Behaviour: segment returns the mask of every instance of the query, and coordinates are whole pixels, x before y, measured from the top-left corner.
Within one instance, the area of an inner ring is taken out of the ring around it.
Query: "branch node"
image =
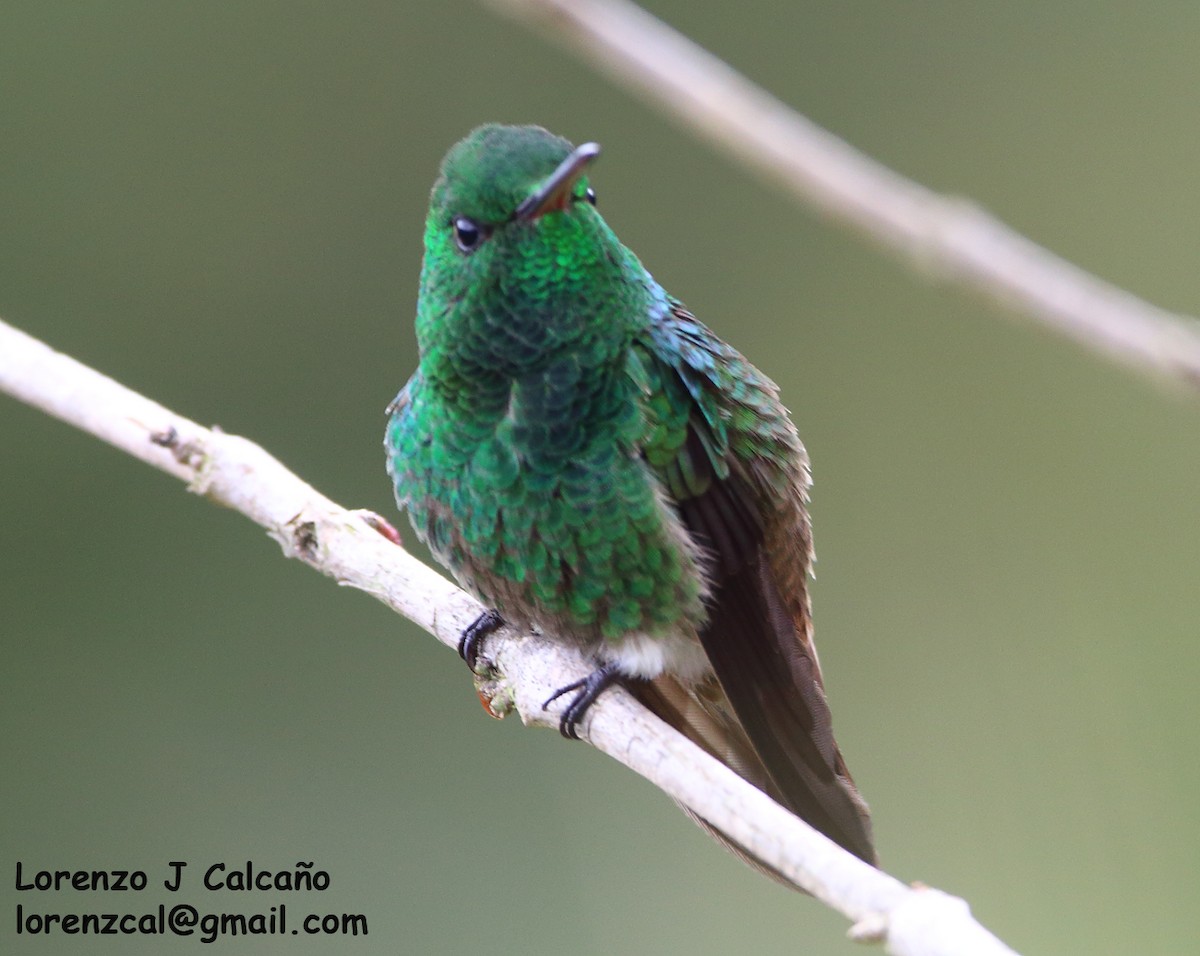
[[[887,938],[888,919],[883,913],[872,913],[852,925],[847,932],[848,938],[855,942],[867,944],[876,944],[881,943]]]
[[[287,523],[291,530],[290,542],[294,550],[292,555],[308,562],[315,560],[317,556],[319,544],[319,539],[316,521],[308,520],[299,521],[300,514]]]
[[[189,486],[189,490],[202,495],[207,489],[207,479],[202,480],[201,473],[210,456],[198,440],[184,440],[178,428],[172,424],[161,430],[151,430],[149,437],[150,442],[170,451],[177,462],[194,472],[195,476]]]
[[[361,519],[366,524],[393,544],[403,548],[404,544],[400,531],[389,521],[377,513],[368,509],[354,509],[350,513]]]
[[[496,719],[503,719],[516,710],[516,699],[511,686],[494,672],[493,676],[475,677],[475,686],[477,694],[486,713]]]

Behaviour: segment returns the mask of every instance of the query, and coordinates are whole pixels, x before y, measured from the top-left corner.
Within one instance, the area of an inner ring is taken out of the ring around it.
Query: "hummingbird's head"
[[[593,349],[597,335],[595,319],[634,261],[594,209],[596,200],[585,173],[600,151],[594,142],[577,147],[539,127],[487,125],[473,131],[448,151],[431,195],[416,330],[423,357],[434,350],[453,353],[458,365],[466,363],[516,375],[581,342]]]
[[[491,124],[480,127],[452,147],[441,163],[441,173],[431,196],[431,215],[437,214],[462,253],[475,253],[498,230],[509,223],[532,223],[551,212],[565,212],[576,202],[596,202],[583,174],[601,150],[592,142],[575,149],[570,142],[537,126],[507,126]]]

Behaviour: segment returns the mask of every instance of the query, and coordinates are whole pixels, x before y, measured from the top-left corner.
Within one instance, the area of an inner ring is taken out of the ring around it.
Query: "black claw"
[[[561,713],[559,725],[560,732],[565,738],[579,740],[578,727],[585,716],[587,711],[603,691],[618,681],[621,676],[613,665],[605,665],[591,672],[588,676],[559,689],[542,705],[544,710],[554,701],[568,693],[577,692]]]
[[[496,610],[490,608],[481,614],[462,632],[458,646],[458,653],[468,664],[471,670],[475,671],[484,639],[504,624],[504,620]]]

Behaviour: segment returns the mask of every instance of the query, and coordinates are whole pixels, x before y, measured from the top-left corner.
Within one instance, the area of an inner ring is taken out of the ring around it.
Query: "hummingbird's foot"
[[[568,693],[577,692],[562,712],[559,724],[560,732],[565,738],[579,740],[578,727],[590,707],[607,688],[619,681],[621,675],[613,665],[605,665],[594,670],[586,677],[559,689],[543,705],[543,710],[560,697]]]
[[[504,621],[498,612],[493,609],[488,609],[481,614],[462,632],[458,646],[458,653],[468,665],[472,672],[476,672],[477,664],[484,639],[503,625]]]

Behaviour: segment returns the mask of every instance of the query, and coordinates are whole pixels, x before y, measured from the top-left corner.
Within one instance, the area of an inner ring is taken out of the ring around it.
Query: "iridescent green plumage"
[[[663,291],[599,216],[583,173],[597,148],[572,146],[538,128],[486,126],[452,148],[432,192],[417,320],[420,366],[393,406],[385,447],[397,495],[421,538],[467,588],[513,623],[532,624],[583,647],[604,671],[634,678],[633,689],[666,719],[843,845],[872,860],[869,820],[833,740],[809,623],[807,588],[811,551],[805,501],[808,460],[773,384]]]
[[[432,198],[417,324],[422,363],[389,430],[392,469],[411,518],[439,558],[472,585],[482,599],[518,621],[552,614],[557,628],[614,638],[636,629],[652,633],[670,627],[682,617],[698,621],[703,617],[700,570],[662,517],[659,496],[638,451],[647,439],[646,416],[640,412],[651,385],[633,345],[650,324],[651,310],[664,311],[661,294],[589,204],[530,223],[504,223],[519,203],[570,151],[568,143],[542,135],[513,137],[493,127],[461,143],[448,157]],[[497,233],[469,257],[456,248],[451,220],[464,215]]]

